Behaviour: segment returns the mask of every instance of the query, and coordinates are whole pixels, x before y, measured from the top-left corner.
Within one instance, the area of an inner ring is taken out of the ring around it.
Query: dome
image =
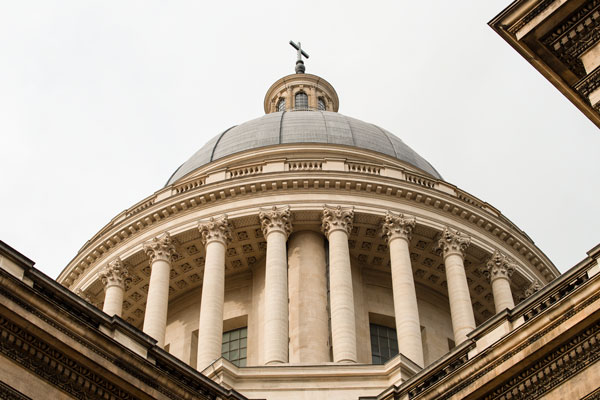
[[[166,186],[170,185],[201,166],[226,156],[240,152],[271,145],[294,143],[327,143],[339,145],[346,145],[370,150],[396,158],[436,178],[441,179],[440,175],[431,164],[409,147],[400,139],[388,131],[369,123],[334,112],[324,111],[295,111],[293,112],[274,112],[233,127],[214,137],[188,160],[178,168],[168,181]]]

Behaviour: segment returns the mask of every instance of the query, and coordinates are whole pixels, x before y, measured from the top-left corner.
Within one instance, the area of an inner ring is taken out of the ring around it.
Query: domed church
[[[577,313],[594,314],[581,304],[598,304],[597,248],[577,267],[563,276],[526,234],[490,204],[444,180],[433,165],[386,128],[338,113],[340,100],[333,86],[324,78],[305,72],[306,51],[291,41],[298,53],[295,73],[279,79],[267,90],[264,100],[265,116],[222,130],[173,172],[166,185],[115,217],[83,246],[57,279],[64,288],[53,287],[13,253],[13,275],[48,289],[40,294],[59,309],[71,303],[88,330],[80,328],[81,342],[107,340],[136,366],[122,367],[123,360],[113,362],[123,375],[112,383],[123,388],[149,386],[153,381],[174,391],[206,384],[206,398],[291,399],[441,399],[458,398],[505,399],[527,398],[527,388],[563,384],[552,376],[552,362],[560,358],[562,366],[581,365],[577,346],[598,352],[599,325]],[[157,387],[137,395],[142,398],[197,398],[192,394],[168,395]],[[138,371],[150,371],[159,364],[158,378],[142,380]],[[570,361],[559,357],[572,351]]]

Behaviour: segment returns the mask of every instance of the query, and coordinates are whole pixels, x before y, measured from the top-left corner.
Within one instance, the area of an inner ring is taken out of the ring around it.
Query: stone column
[[[176,252],[175,247],[168,232],[163,235],[152,240],[144,244],[143,249],[150,258],[151,272],[143,328],[143,332],[157,340],[157,346],[163,347],[164,343],[168,304],[169,287],[171,263]]]
[[[396,216],[388,211],[383,226],[383,235],[389,244],[394,306],[396,328],[399,352],[406,356],[420,366],[424,366],[424,360],[417,300],[409,249],[409,244],[416,221],[414,217]]]
[[[227,244],[231,241],[232,228],[226,215],[218,219],[212,218],[206,223],[199,224],[199,228],[206,251],[202,290],[199,324],[198,339],[197,369],[201,371],[222,355],[221,351],[223,328],[224,291],[225,277],[225,253]]]
[[[290,87],[288,87],[286,91],[286,111],[290,111],[293,110],[294,104],[294,98],[292,94],[292,88]]]
[[[321,232],[307,231],[292,233],[289,239],[288,246],[289,316],[290,321],[289,326],[290,343],[289,348],[289,363],[306,363],[319,364],[331,361],[329,342],[329,322],[327,298],[327,289],[325,239]]]
[[[357,362],[356,333],[352,278],[348,241],[348,237],[351,230],[354,216],[353,208],[342,209],[340,205],[335,208],[325,206],[323,211],[322,228],[329,241],[329,264],[330,286],[331,321],[333,353],[333,361],[342,363]]]
[[[271,210],[258,212],[262,230],[267,242],[265,270],[265,287],[264,342],[264,359],[265,365],[283,363],[288,363],[289,332],[289,315],[287,260],[286,242],[292,228],[291,221],[291,215],[289,207],[278,210],[274,205]]]
[[[439,246],[443,251],[451,316],[456,346],[467,339],[467,333],[471,332],[475,327],[474,315],[464,265],[464,258],[466,249],[470,243],[470,238],[464,234],[457,231],[453,231],[449,228],[445,228],[443,232],[442,237],[439,241]]]
[[[484,272],[491,282],[496,312],[497,313],[507,308],[510,309],[514,308],[514,302],[510,286],[510,277],[514,271],[515,267],[515,263],[505,255],[497,251],[496,250],[486,265],[486,269]]]
[[[120,258],[117,258],[106,265],[100,273],[99,276],[105,288],[105,295],[103,311],[110,316],[114,315],[121,316],[125,287],[125,283],[131,279],[128,274],[128,270],[123,263]]]

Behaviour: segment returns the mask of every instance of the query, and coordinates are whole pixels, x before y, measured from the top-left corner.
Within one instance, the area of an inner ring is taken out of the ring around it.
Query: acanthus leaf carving
[[[168,232],[165,232],[162,236],[153,238],[151,241],[144,243],[143,247],[144,251],[148,256],[151,260],[151,263],[158,260],[168,261],[169,263],[173,261],[176,255],[176,250],[175,245]]]
[[[102,282],[105,287],[114,286],[118,286],[125,289],[125,284],[131,280],[127,266],[123,262],[118,256],[116,259],[109,263],[100,271],[99,276]]]
[[[333,230],[344,230],[349,235],[352,229],[354,214],[354,207],[343,208],[339,205],[335,207],[324,205],[322,216],[322,230],[327,237]]]
[[[221,216],[223,217],[217,218],[211,217],[206,223],[199,223],[198,228],[202,237],[202,241],[205,246],[212,241],[218,241],[224,244],[231,242],[233,228],[226,215]]]
[[[416,218],[411,216],[406,216],[403,214],[395,215],[390,211],[388,211],[385,217],[382,227],[382,237],[388,242],[393,239],[398,237],[410,241],[412,237],[413,230],[416,225]]]
[[[275,205],[269,210],[259,210],[259,216],[262,231],[265,237],[273,230],[277,230],[283,232],[287,238],[292,230],[292,215],[289,206],[278,209]]]
[[[439,239],[438,246],[442,249],[444,258],[452,254],[456,254],[464,258],[467,247],[470,245],[471,239],[469,236],[456,230],[446,227],[442,233],[442,237]]]
[[[486,277],[491,281],[498,278],[505,278],[509,279],[512,275],[516,267],[516,263],[504,254],[496,250],[486,264],[486,267],[483,272]]]

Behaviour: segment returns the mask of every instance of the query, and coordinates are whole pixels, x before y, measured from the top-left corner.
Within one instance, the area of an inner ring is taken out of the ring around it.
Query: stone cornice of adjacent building
[[[260,207],[283,204],[279,197],[285,196],[285,204],[291,205],[293,211],[319,209],[328,201],[305,201],[306,193],[323,194],[323,200],[338,195],[340,203],[351,199],[357,213],[369,213],[384,216],[387,210],[372,204],[387,204],[388,209],[397,212],[410,209],[419,222],[441,231],[446,224],[466,230],[474,239],[473,243],[491,253],[498,246],[520,263],[534,267],[543,281],[548,282],[560,274],[551,262],[533,243],[528,236],[492,206],[450,184],[412,169],[398,160],[374,152],[343,146],[301,145],[280,145],[231,156],[212,163],[170,186],[159,191],[117,216],[87,243],[59,276],[57,281],[73,289],[83,273],[89,274],[89,267],[96,268],[110,258],[119,256],[125,259],[128,254],[117,254],[114,248],[122,249],[122,242],[128,242],[128,252],[138,251],[143,242],[167,230],[173,235],[196,226],[199,220],[225,212],[233,219],[249,214],[259,214],[256,197],[261,197]],[[283,155],[295,154],[294,159]]]
[[[600,0],[516,0],[489,23],[492,28],[528,61],[596,125],[600,128],[600,79],[600,75],[597,70],[598,64],[597,59],[592,63],[586,52],[596,48],[600,42]]]
[[[186,398],[244,400],[244,396],[232,390],[227,390],[156,346],[156,341],[115,316],[111,317],[86,302],[73,293],[33,267],[32,263],[11,247],[0,241],[0,257],[12,260],[10,265],[0,264],[0,356],[10,359],[36,378],[50,384],[45,386],[32,379],[22,379],[24,375],[3,376],[4,387],[0,388],[0,395],[10,390],[12,394],[20,392],[33,398],[41,398],[40,392],[31,396],[31,391],[43,387],[47,398],[68,394],[76,398],[158,398]]]
[[[468,340],[400,385],[396,384],[375,397],[364,397],[363,400],[424,399],[474,398],[487,400],[502,398],[503,393],[511,393],[511,399],[538,398],[586,369],[600,358],[600,315],[598,311],[600,307],[600,244],[588,252],[588,257],[541,290],[512,309],[500,312],[470,333]],[[581,392],[587,394],[593,392],[596,387],[595,378],[580,378],[578,382],[590,382]]]

